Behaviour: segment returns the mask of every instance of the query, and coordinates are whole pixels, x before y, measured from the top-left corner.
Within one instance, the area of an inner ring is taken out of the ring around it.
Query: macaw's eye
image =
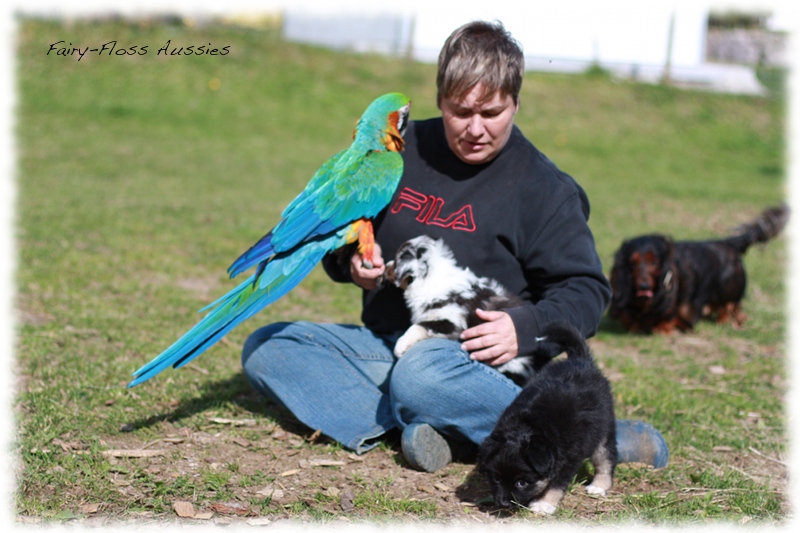
[[[528,485],[528,482],[522,479],[520,479],[515,482],[515,487],[522,490],[526,489]]]

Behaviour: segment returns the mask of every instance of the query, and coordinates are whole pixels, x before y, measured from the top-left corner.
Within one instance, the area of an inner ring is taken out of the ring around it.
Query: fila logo
[[[391,208],[390,213],[395,214],[405,208],[417,212],[416,221],[428,225],[434,225],[461,231],[474,232],[476,228],[471,205],[466,205],[457,211],[447,216],[442,216],[442,211],[445,203],[444,199],[420,193],[406,187],[400,193],[397,199]]]

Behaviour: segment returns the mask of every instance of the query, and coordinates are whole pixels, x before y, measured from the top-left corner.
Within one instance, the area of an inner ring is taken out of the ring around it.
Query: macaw
[[[255,273],[231,291],[199,311],[211,311],[192,328],[161,354],[132,374],[136,378],[127,385],[133,387],[151,378],[169,366],[180,368],[201,354],[235,327],[287,293],[301,282],[327,253],[357,241],[365,268],[371,268],[374,260],[374,234],[371,220],[389,204],[403,173],[402,151],[404,147],[403,135],[407,126],[411,102],[404,94],[390,92],[374,100],[367,108],[357,123],[350,146],[336,154],[321,166],[304,189],[285,209],[278,224],[237,259],[228,269],[231,279],[256,265]]]

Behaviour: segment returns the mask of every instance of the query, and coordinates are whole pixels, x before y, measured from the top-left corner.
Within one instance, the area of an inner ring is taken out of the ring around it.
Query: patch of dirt
[[[221,473],[220,495],[224,490],[225,498],[201,494],[168,498],[171,507],[167,513],[115,511],[103,502],[91,501],[90,493],[78,498],[86,502],[76,510],[82,517],[70,521],[88,527],[111,527],[123,525],[269,525],[382,523],[468,525],[559,523],[608,523],[606,517],[615,512],[625,513],[638,497],[650,494],[665,501],[665,505],[694,498],[726,498],[726,491],[681,482],[683,472],[709,470],[721,477],[734,470],[782,495],[788,494],[788,472],[783,458],[769,457],[752,448],[748,454],[719,448],[713,454],[687,453],[693,458],[674,460],[667,471],[656,471],[642,464],[619,464],[614,487],[604,498],[585,494],[586,473],[582,473],[562,502],[557,517],[537,517],[526,511],[513,513],[493,508],[488,484],[472,462],[455,462],[437,473],[418,472],[408,467],[397,445],[386,444],[359,456],[291,423],[259,425],[249,418],[226,419],[209,417],[209,424],[201,429],[177,428],[165,422],[160,436],[145,443],[129,432],[104,442],[108,449],[103,452],[110,463],[109,480],[123,498],[133,504],[152,496],[153,484],[174,485],[178,479],[197,480],[212,473]],[[89,453],[84,442],[55,439],[50,444],[66,453],[78,454]],[[42,523],[42,518],[19,516],[16,522],[28,524]],[[783,516],[790,516],[789,504],[784,497]],[[142,483],[142,471],[149,477],[148,488]],[[248,438],[242,436],[241,428],[248,428]]]
[[[192,521],[226,518],[247,519],[259,518],[263,513],[249,502],[270,499],[268,519],[272,522],[297,518],[299,509],[306,507],[335,520],[350,521],[369,520],[371,512],[369,504],[353,502],[366,493],[395,502],[402,500],[435,505],[437,520],[461,519],[478,523],[493,521],[496,517],[482,509],[480,501],[489,495],[489,490],[483,479],[475,474],[475,464],[457,462],[434,474],[415,471],[407,466],[397,445],[384,444],[360,456],[332,444],[319,434],[280,425],[257,426],[253,420],[209,418],[210,427],[195,431],[185,428],[176,429],[165,422],[161,439],[141,445],[127,435],[105,443],[118,457],[108,457],[112,464],[134,460],[156,479],[168,482],[180,476],[197,477],[205,470],[230,475],[226,488],[233,492],[231,504],[194,505]],[[120,474],[116,481],[124,494],[136,498],[134,484],[128,484],[127,474]],[[399,512],[398,519],[422,519],[419,514]],[[375,503],[374,515],[387,514],[385,504]],[[247,428],[250,438],[242,437],[237,428]],[[249,478],[261,481],[249,486],[244,480]]]
[[[756,442],[750,450],[736,451],[722,447],[706,453],[686,445],[665,471],[655,471],[644,465],[620,464],[614,487],[605,497],[588,496],[583,489],[586,479],[580,476],[562,502],[557,517],[537,517],[528,512],[511,513],[494,508],[488,484],[470,460],[455,462],[437,473],[417,472],[408,466],[401,453],[397,435],[389,435],[379,447],[359,456],[310,430],[251,391],[236,398],[238,414],[225,419],[210,410],[194,412],[189,426],[179,427],[170,423],[183,417],[170,410],[177,405],[164,406],[167,412],[138,423],[124,425],[118,434],[100,443],[111,466],[108,479],[125,501],[142,502],[152,499],[152,485],[172,487],[180,480],[197,481],[197,487],[208,487],[203,479],[218,473],[221,481],[217,494],[203,493],[165,497],[171,507],[166,514],[122,512],[103,502],[89,500],[79,509],[81,525],[96,527],[120,525],[227,524],[272,525],[288,523],[362,523],[376,520],[415,524],[485,524],[558,522],[607,523],[606,516],[628,512],[637,497],[650,494],[667,502],[703,498],[719,498],[724,507],[727,493],[691,483],[691,472],[710,471],[721,477],[734,472],[776,492],[783,503],[782,516],[789,516],[787,459],[762,453]],[[49,443],[58,453],[89,454],[88,445],[65,435]],[[681,350],[705,353],[707,341],[680,336]],[[593,348],[601,363],[615,351],[613,347],[594,340]],[[743,413],[742,423],[758,428],[759,413]],[[19,517],[18,522],[38,522],[39,518]],[[138,426],[148,426],[149,432],[135,430]],[[142,481],[141,472],[147,473],[147,484]],[[254,412],[268,416],[250,418]],[[74,498],[83,501],[89,494]],[[622,376],[609,376],[613,382]]]
[[[105,442],[111,467],[111,481],[125,498],[134,501],[144,499],[143,489],[132,475],[131,460],[155,480],[169,485],[179,478],[196,479],[214,472],[222,474],[227,498],[220,503],[217,499],[175,498],[171,514],[157,516],[150,512],[125,517],[125,521],[140,525],[152,523],[201,523],[222,525],[240,523],[255,525],[310,522],[319,523],[364,523],[375,518],[405,523],[480,524],[560,520],[564,518],[536,517],[529,513],[509,513],[492,507],[488,484],[472,462],[455,462],[437,473],[418,472],[407,466],[397,443],[388,438],[386,443],[359,456],[300,426],[296,421],[272,423],[245,418],[226,419],[208,416],[208,424],[199,429],[177,428],[166,422],[160,423],[161,437],[143,443],[135,433],[120,433],[119,437]],[[625,511],[625,495],[675,492],[678,499],[698,497],[697,489],[680,487],[646,465],[620,465],[617,473],[625,473],[606,497],[587,496],[582,487],[586,479],[579,479],[562,501],[560,516],[586,522],[613,511]],[[733,469],[757,481],[770,483],[777,491],[787,494],[787,467],[779,459],[767,457],[754,450],[748,455],[719,450],[728,463],[719,469]],[[83,524],[102,526],[118,523],[104,515],[101,502],[87,502]],[[699,458],[697,466],[707,468],[710,463]],[[403,500],[407,508],[392,507]],[[59,443],[64,448],[73,446],[70,442]],[[681,470],[686,464],[672,464]],[[417,510],[408,508],[418,502]],[[430,513],[420,509],[436,509]]]

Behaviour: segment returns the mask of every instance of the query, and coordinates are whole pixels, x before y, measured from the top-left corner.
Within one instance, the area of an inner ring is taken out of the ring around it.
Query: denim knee
[[[243,374],[254,389],[269,399],[278,404],[282,403],[268,385],[265,373],[271,363],[266,361],[269,355],[273,354],[277,351],[260,349],[278,334],[293,324],[283,322],[272,324],[259,328],[248,337],[243,345],[241,359]]]
[[[413,422],[422,422],[429,423],[440,429],[445,429],[442,424],[451,425],[445,421],[449,419],[463,407],[464,392],[477,384],[475,380],[487,379],[486,374],[496,373],[499,379],[505,379],[502,375],[487,367],[470,359],[468,353],[461,349],[460,343],[450,340],[434,338],[419,342],[410,349],[397,361],[392,372],[390,384],[391,398],[394,415],[402,427]]]
[[[260,328],[249,335],[244,344],[242,350],[242,365],[246,368],[246,363],[252,354],[264,344],[270,340],[273,336],[282,331],[292,324],[285,322],[274,323]]]
[[[513,400],[521,389],[509,379],[490,366],[470,359],[469,354],[462,350],[458,342],[442,339],[427,339],[416,344],[399,359],[392,372],[390,386],[393,416],[402,429],[413,423],[427,423],[446,435],[460,439],[466,439],[478,444],[488,435],[502,412]]]
[[[452,372],[454,367],[470,363],[468,354],[460,348],[460,344],[455,341],[443,339],[427,339],[416,344],[401,357],[394,366],[391,377],[391,390],[393,401],[398,400],[407,405],[414,404],[418,401],[425,405],[428,399],[441,392],[444,376]]]

